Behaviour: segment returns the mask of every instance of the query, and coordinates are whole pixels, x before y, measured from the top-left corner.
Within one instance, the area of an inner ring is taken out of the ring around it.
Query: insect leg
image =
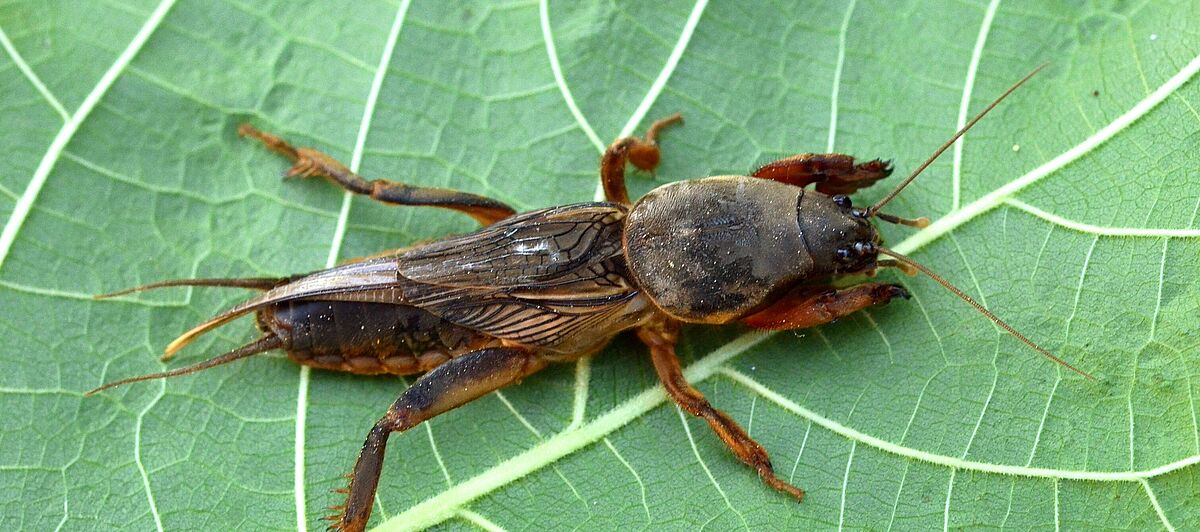
[[[752,176],[781,182],[802,187],[815,183],[817,191],[827,194],[849,194],[859,189],[869,186],[891,174],[892,168],[890,163],[878,159],[855,165],[853,156],[831,153],[829,154],[801,154],[769,163],[755,171]]]
[[[545,367],[548,363],[535,353],[517,348],[500,347],[483,349],[449,360],[423,376],[407,388],[369,432],[351,476],[347,499],[342,516],[330,516],[339,523],[332,527],[344,531],[364,531],[371,512],[382,466],[388,437],[391,433],[404,431],[424,421],[517,381]]]
[[[508,217],[516,212],[513,208],[497,200],[474,194],[448,189],[415,186],[389,180],[368,180],[356,174],[331,156],[310,148],[297,148],[278,136],[261,131],[248,124],[242,124],[239,128],[239,134],[257,139],[270,149],[291,160],[294,164],[286,173],[286,177],[323,177],[345,189],[358,194],[366,195],[378,201],[398,205],[431,206],[447,208],[468,214],[482,224],[487,225]]]
[[[909,298],[908,291],[899,285],[880,283],[865,283],[841,290],[835,290],[831,288],[819,288],[795,291],[785,296],[780,300],[764,309],[741,320],[745,324],[755,328],[776,330],[808,328],[828,323],[839,318],[868,307],[885,304],[895,297]]]
[[[714,408],[703,395],[686,381],[674,349],[678,336],[679,325],[675,321],[664,321],[644,326],[637,331],[638,336],[650,349],[655,369],[669,396],[684,410],[690,414],[703,418],[717,435],[741,461],[755,469],[763,481],[771,487],[800,501],[804,496],[804,491],[784,481],[775,474],[767,453],[763,447],[749,436],[743,428],[727,414]]]
[[[625,184],[625,167],[627,162],[642,170],[652,172],[656,169],[660,161],[661,153],[656,138],[663,128],[673,124],[682,122],[682,117],[678,112],[654,122],[647,131],[645,138],[625,137],[615,140],[602,155],[600,173],[607,201],[628,205],[630,201]]]

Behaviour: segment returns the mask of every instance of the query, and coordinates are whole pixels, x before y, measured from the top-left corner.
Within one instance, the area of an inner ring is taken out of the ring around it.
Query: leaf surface
[[[607,142],[678,110],[688,122],[663,134],[664,162],[656,175],[630,178],[634,196],[671,180],[744,172],[771,159],[808,151],[891,158],[903,175],[1003,89],[1043,61],[1050,64],[887,208],[936,221],[924,231],[885,227],[887,241],[949,278],[1041,344],[1099,378],[1091,383],[1043,360],[927,279],[884,274],[911,288],[914,298],[809,331],[768,335],[732,328],[688,328],[679,349],[694,383],[771,451],[776,469],[809,492],[801,506],[767,489],[698,421],[684,417],[660,392],[643,347],[624,336],[591,362],[557,367],[392,439],[373,522],[388,530],[419,527],[507,529],[950,528],[1200,528],[1197,382],[1200,378],[1200,110],[1200,10],[1191,2],[1075,6],[1025,2],[779,2],[752,7],[724,2],[304,3],[161,1],[98,3],[0,2],[0,147],[6,163],[0,173],[0,332],[0,407],[10,415],[0,432],[2,528],[316,528],[369,428],[406,383],[301,370],[277,356],[259,357],[185,378],[136,384],[87,399],[81,393],[109,380],[178,366],[240,345],[253,335],[245,321],[221,328],[164,365],[156,357],[176,334],[239,300],[237,292],[180,288],[98,303],[90,295],[164,278],[285,275],[472,228],[468,218],[434,209],[385,207],[317,183],[279,181],[285,163],[235,134],[242,121],[328,151],[366,175],[487,194],[524,209],[595,199],[598,156]],[[887,193],[876,186],[855,197],[863,205]]]

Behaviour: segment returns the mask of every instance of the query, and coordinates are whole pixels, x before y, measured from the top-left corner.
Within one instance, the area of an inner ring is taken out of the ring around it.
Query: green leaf
[[[631,178],[635,195],[676,179],[743,172],[771,159],[811,150],[890,158],[904,175],[1003,89],[1042,62],[1050,64],[890,205],[887,211],[936,220],[924,231],[885,227],[887,240],[953,281],[1042,345],[1098,378],[1089,382],[1037,356],[928,279],[883,274],[908,286],[915,297],[814,330],[767,335],[730,328],[688,328],[680,348],[694,383],[771,451],[777,471],[809,492],[800,506],[765,487],[700,421],[686,418],[663,398],[642,346],[624,336],[591,362],[559,366],[392,439],[373,522],[388,528],[898,528],[1200,528],[1200,432],[1197,428],[1200,332],[1200,80],[1200,11],[1195,3],[889,2],[533,2],[464,4],[435,2],[260,3],[132,0],[100,3],[0,2],[0,152],[0,214],[6,222],[0,235],[0,408],[9,417],[0,429],[0,528],[244,529],[318,527],[370,426],[405,385],[395,380],[303,371],[279,356],[258,357],[183,378],[135,384],[85,399],[81,393],[109,380],[180,366],[232,348],[254,335],[246,321],[223,327],[163,365],[157,355],[175,335],[242,298],[236,290],[170,289],[107,302],[90,295],[164,278],[281,275],[473,228],[463,215],[425,208],[393,208],[346,196],[324,183],[280,181],[285,162],[235,135],[244,120],[331,153],[370,176],[485,193],[524,209],[594,199],[598,156],[606,142],[677,110],[688,122],[664,134],[664,162],[656,175]],[[882,198],[885,184],[859,193],[859,204]]]

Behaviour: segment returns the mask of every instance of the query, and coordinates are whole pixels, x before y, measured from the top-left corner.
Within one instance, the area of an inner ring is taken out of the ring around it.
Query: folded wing
[[[167,346],[169,355],[207,331],[265,306],[292,300],[331,300],[402,304],[416,306],[454,323],[512,341],[566,351],[576,350],[592,342],[589,331],[608,336],[637,322],[645,303],[629,279],[624,260],[622,237],[625,208],[613,204],[587,203],[544,209],[518,215],[471,233],[320,271],[275,288],[242,303],[193,328]]]

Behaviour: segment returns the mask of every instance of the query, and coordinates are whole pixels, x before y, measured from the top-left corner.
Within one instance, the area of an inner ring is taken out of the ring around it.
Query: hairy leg
[[[364,530],[370,516],[382,466],[388,437],[393,432],[403,432],[424,421],[513,383],[545,367],[548,363],[535,353],[515,348],[487,348],[449,360],[423,376],[407,388],[369,432],[352,473],[345,506],[332,508],[343,513],[329,517],[338,522],[331,528],[356,532]]]
[[[813,327],[824,324],[868,307],[885,304],[895,297],[909,298],[908,291],[898,285],[879,283],[865,283],[841,290],[830,288],[815,288],[794,291],[766,308],[741,320],[746,325],[757,328],[774,330],[797,329]]]

